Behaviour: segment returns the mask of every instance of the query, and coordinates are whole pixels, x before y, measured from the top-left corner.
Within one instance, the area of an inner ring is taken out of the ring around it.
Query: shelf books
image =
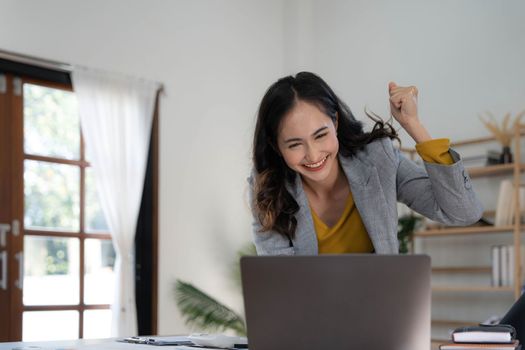
[[[511,180],[503,180],[500,184],[498,197],[496,206],[495,219],[495,226],[503,226],[512,224],[512,217],[511,212],[513,208],[513,186]]]
[[[491,247],[492,276],[492,286],[496,287],[507,286],[511,286],[514,284],[515,262],[515,251],[513,245],[496,245]],[[525,271],[525,245],[521,246],[520,256],[522,271],[522,275]],[[521,280],[525,279],[524,275]]]
[[[512,225],[514,222],[515,209],[514,200],[514,186],[511,180],[504,180],[500,182],[500,187],[497,202],[494,223],[495,226],[505,226]],[[525,188],[521,187],[519,190],[519,200],[520,206],[522,209],[525,205]]]

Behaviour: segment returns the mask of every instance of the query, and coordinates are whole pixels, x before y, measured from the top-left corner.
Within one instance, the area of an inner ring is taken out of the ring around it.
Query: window
[[[85,157],[75,96],[69,87],[51,86],[41,82],[22,80],[24,162],[23,167],[24,211],[23,221],[24,233],[24,260],[22,334],[22,341],[83,338],[88,337],[109,337],[111,325],[110,305],[112,301],[114,280],[113,269],[115,255],[106,223],[94,187],[94,175]],[[54,334],[53,329],[60,329],[59,334]]]
[[[108,229],[95,188],[95,174],[90,166],[83,142],[75,100],[68,74],[9,61],[3,60],[0,52],[0,225],[9,226],[3,241],[0,227],[0,331],[0,341],[94,338],[110,336],[115,254]],[[136,245],[137,303],[144,308],[137,310],[140,334],[156,334],[156,294],[157,272],[156,265],[157,205],[157,119],[155,115],[146,180],[137,230]]]

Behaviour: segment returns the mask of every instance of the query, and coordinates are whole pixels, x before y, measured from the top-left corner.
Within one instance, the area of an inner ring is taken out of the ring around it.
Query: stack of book
[[[516,208],[514,200],[515,192],[514,194],[515,189],[513,183],[509,179],[501,181],[500,186],[496,207],[494,222],[494,226],[508,226],[514,224],[514,219]],[[523,212],[525,201],[525,188],[519,187],[519,195],[520,217],[523,218]]]
[[[440,350],[473,350],[477,349],[494,350],[521,350],[522,346],[516,338],[516,331],[511,325],[481,325],[479,326],[458,328],[452,332],[452,342],[440,345]]]
[[[513,245],[496,245],[491,247],[492,275],[491,283],[493,287],[512,286],[514,285],[515,259],[515,249]],[[522,276],[521,280],[525,280],[525,245],[522,244],[520,252],[521,268]]]

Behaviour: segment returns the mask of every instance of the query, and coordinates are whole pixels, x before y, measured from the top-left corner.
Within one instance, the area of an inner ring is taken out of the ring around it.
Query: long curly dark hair
[[[384,121],[376,115],[371,113],[365,112],[375,123],[370,132],[364,132],[362,123],[356,120],[349,108],[344,102],[340,100],[327,83],[318,76],[309,72],[301,72],[293,76],[287,76],[280,79],[269,87],[264,96],[259,107],[253,143],[253,161],[255,172],[252,207],[255,215],[262,227],[261,232],[272,230],[290,239],[294,237],[297,224],[295,214],[299,209],[298,204],[286,188],[286,182],[293,183],[296,173],[288,167],[278,151],[277,140],[278,129],[282,119],[296,104],[300,100],[314,104],[334,122],[338,122],[337,136],[339,143],[339,152],[346,157],[351,157],[366,145],[376,139],[386,137],[398,139],[397,132],[390,123]]]

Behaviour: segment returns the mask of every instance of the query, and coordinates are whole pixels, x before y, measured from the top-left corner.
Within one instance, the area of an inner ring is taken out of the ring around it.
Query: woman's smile
[[[304,167],[309,171],[319,171],[324,168],[327,158],[328,160],[329,154],[319,161],[319,162],[307,164],[303,164]]]

